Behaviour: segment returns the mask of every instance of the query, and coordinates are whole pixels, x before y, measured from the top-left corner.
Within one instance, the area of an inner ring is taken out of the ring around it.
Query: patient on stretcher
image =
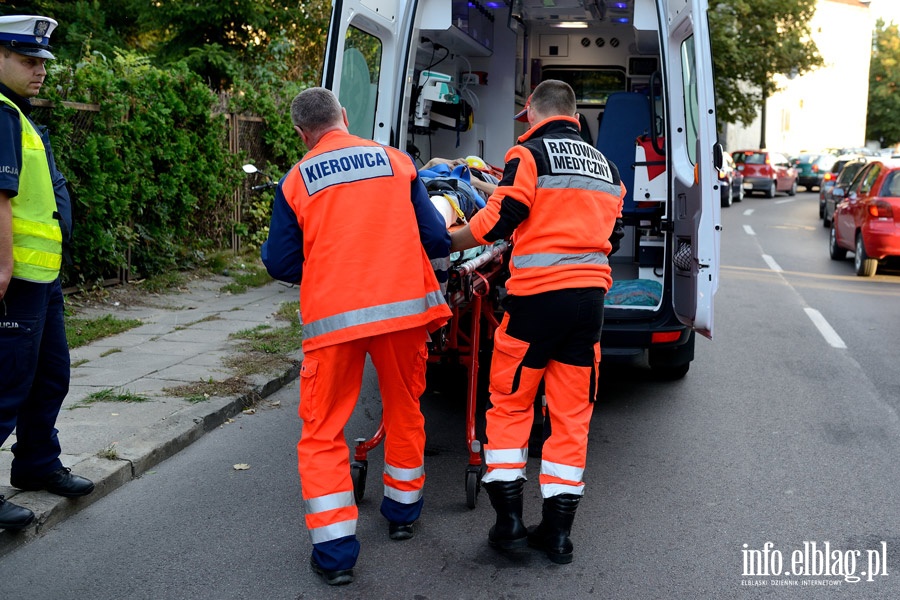
[[[478,157],[471,157],[455,159],[432,158],[419,170],[419,174],[429,193],[430,198],[435,208],[443,217],[448,230],[465,225],[475,212],[484,207],[487,200],[499,181],[494,174],[495,170]],[[475,257],[483,251],[484,246],[478,246],[461,253],[457,252],[451,254],[451,263],[455,264]]]

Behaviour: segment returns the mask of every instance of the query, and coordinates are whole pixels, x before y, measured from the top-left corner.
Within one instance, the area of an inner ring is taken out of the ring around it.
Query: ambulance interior
[[[531,90],[543,79],[561,79],[571,84],[576,93],[583,138],[616,164],[627,189],[624,211],[626,234],[617,253],[610,257],[615,284],[608,294],[606,305],[651,312],[661,307],[666,270],[666,233],[662,227],[668,208],[664,132],[664,108],[661,91],[658,23],[655,0],[453,0],[448,24],[446,10],[426,11],[421,20],[413,77],[404,90],[409,119],[398,145],[412,155],[420,168],[433,157],[454,158],[471,157],[502,170],[505,152],[528,127],[527,122],[515,121],[513,116],[522,109]]]

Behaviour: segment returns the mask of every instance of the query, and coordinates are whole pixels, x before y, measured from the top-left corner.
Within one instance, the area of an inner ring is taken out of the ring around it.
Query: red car
[[[745,192],[763,192],[767,198],[773,198],[777,192],[785,192],[790,196],[794,196],[797,191],[799,173],[787,157],[781,153],[764,150],[742,150],[731,153],[738,169],[743,175]]]
[[[900,161],[874,159],[866,164],[856,175],[835,209],[832,222],[829,247],[832,260],[843,260],[849,250],[855,253],[854,265],[857,275],[869,277],[875,275],[879,262],[890,257],[900,257]]]

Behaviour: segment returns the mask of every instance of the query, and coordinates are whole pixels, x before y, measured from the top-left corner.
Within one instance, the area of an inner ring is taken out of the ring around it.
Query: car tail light
[[[815,174],[816,173],[820,170],[819,169],[818,165],[812,165],[812,170]]]
[[[891,204],[883,200],[876,200],[869,205],[868,210],[870,215],[877,218],[893,219],[893,212]]]
[[[827,171],[823,177],[823,181],[830,181],[834,179],[835,177],[833,173],[829,171],[828,173]]]
[[[676,342],[681,336],[681,331],[669,331],[667,332],[656,332],[652,333],[651,339],[651,343],[655,344],[660,343],[667,343]]]

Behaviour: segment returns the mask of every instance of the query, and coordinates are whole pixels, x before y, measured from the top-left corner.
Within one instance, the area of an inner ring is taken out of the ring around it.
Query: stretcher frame
[[[497,317],[499,310],[499,290],[505,280],[511,244],[504,240],[487,247],[480,255],[451,267],[446,298],[452,314],[447,324],[432,335],[428,362],[445,364],[457,362],[466,368],[467,387],[466,396],[466,445],[469,457],[465,472],[466,506],[475,508],[483,474],[482,444],[477,435],[476,429],[479,370],[479,350],[485,340],[491,340],[500,323]],[[364,498],[368,462],[366,455],[383,441],[385,433],[383,419],[372,438],[356,438],[350,472],[357,504]]]

